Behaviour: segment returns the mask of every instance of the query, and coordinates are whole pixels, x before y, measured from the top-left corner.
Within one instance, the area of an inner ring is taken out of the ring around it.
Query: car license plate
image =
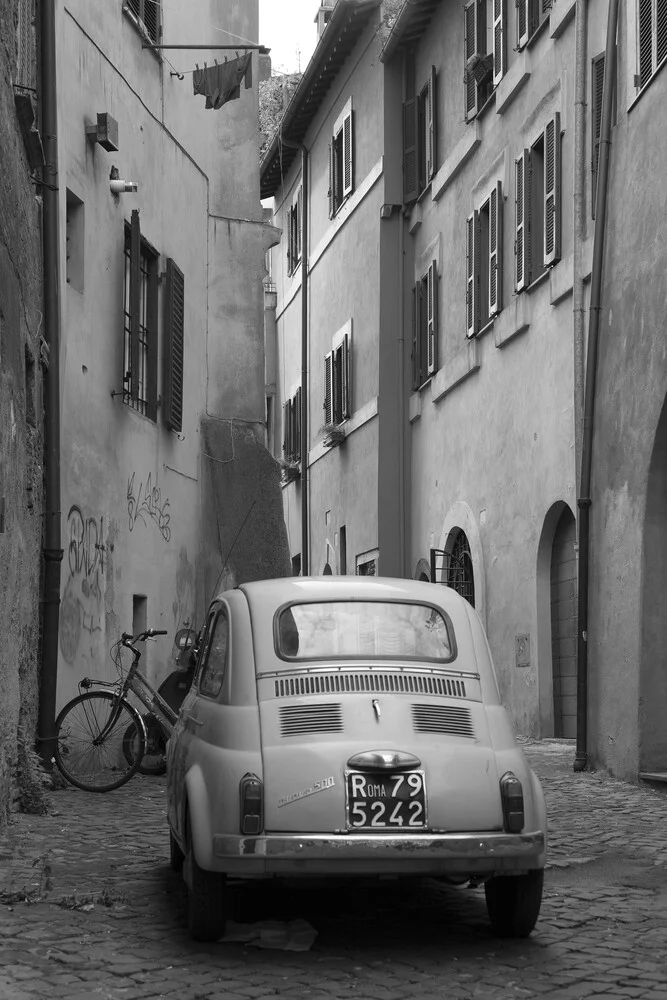
[[[413,771],[385,774],[377,772],[346,772],[347,808],[347,829],[401,830],[420,829],[426,828],[426,800],[424,771]]]

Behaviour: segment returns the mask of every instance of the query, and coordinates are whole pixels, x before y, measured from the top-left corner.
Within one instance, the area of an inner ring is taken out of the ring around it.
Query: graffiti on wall
[[[128,481],[127,492],[127,502],[130,532],[138,520],[147,525],[147,520],[153,520],[165,541],[169,542],[171,536],[169,506],[169,500],[162,497],[162,493],[156,477],[154,485],[152,479],[152,473],[149,473],[145,482],[141,481],[135,491],[135,472]]]
[[[106,546],[104,540],[104,519],[85,515],[79,505],[72,505],[67,518],[66,561],[68,574],[60,610],[59,641],[62,655],[69,664],[74,663],[83,633],[89,633],[91,637],[102,630],[103,590],[101,583],[105,570]]]

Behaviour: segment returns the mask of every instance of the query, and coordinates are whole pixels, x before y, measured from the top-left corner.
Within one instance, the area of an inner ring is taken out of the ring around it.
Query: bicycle
[[[166,741],[172,734],[177,715],[139,669],[140,651],[134,644],[168,634],[166,630],[149,629],[134,636],[125,632],[110,651],[119,673],[119,680],[109,682],[84,677],[79,683],[80,694],[63,707],[55,722],[55,762],[62,774],[74,785],[86,791],[103,792],[113,790],[125,784],[140,768],[146,752],[163,752]],[[132,663],[124,679],[121,646],[131,650],[133,657]],[[149,716],[145,717],[126,699],[131,691],[148,710]],[[94,685],[111,690],[89,691]],[[150,745],[146,721],[152,729]]]

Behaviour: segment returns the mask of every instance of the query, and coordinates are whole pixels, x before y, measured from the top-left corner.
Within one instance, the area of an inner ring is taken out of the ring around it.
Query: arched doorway
[[[577,690],[577,590],[576,521],[569,507],[564,506],[557,523],[551,549],[550,576],[551,598],[551,648],[553,687],[553,729],[555,737],[576,738]]]
[[[474,572],[470,544],[464,531],[456,527],[450,534],[447,547],[448,558],[446,566],[447,584],[458,592],[474,607],[475,600]]]
[[[667,401],[663,406],[654,442],[648,476],[643,545],[642,612],[642,655],[640,677],[640,698],[639,721],[640,729],[639,766],[640,772],[667,773],[667,640],[667,614],[665,610],[665,595],[667,591]]]

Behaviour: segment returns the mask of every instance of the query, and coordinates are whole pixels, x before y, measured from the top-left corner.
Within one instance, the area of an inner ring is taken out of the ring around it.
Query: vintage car
[[[216,940],[225,932],[230,880],[289,877],[435,877],[459,884],[484,885],[489,920],[496,934],[520,937],[530,934],[539,916],[546,856],[547,824],[543,790],[516,742],[506,710],[501,704],[489,648],[480,619],[470,604],[449,587],[401,579],[329,576],[254,581],[218,595],[211,605],[201,634],[195,680],[184,702],[167,754],[167,789],[172,868],[183,871],[188,890],[190,934],[197,940]]]

